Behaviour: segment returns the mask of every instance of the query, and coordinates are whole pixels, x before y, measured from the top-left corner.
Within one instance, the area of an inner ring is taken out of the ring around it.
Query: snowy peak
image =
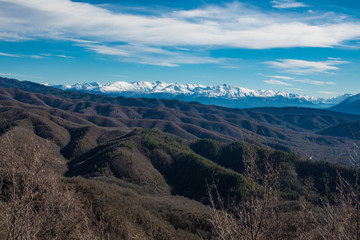
[[[155,82],[145,82],[147,81],[131,82],[119,81],[112,83],[101,83],[97,82],[87,83],[79,83],[72,85],[59,85],[54,87],[65,90],[71,90],[88,92],[105,94],[113,96],[122,96],[164,98],[177,98],[186,101],[198,101],[207,104],[216,104],[231,107],[252,107],[275,106],[308,106],[329,107],[339,103],[352,95],[343,95],[338,97],[326,99],[313,97],[280,91],[268,90],[253,90],[242,87],[237,87],[225,84],[214,86],[206,86],[199,84],[191,84],[167,83],[159,81]],[[235,101],[235,103],[229,101]]]
[[[223,97],[233,99],[248,97],[273,97],[277,95],[287,97],[294,95],[283,92],[276,92],[272,90],[262,90],[256,91],[241,87],[236,87],[226,84],[215,86],[206,86],[198,84],[186,84],[157,82],[147,82],[143,81],[137,82],[131,82],[120,81],[112,83],[100,83],[96,82],[70,85],[60,85],[55,87],[65,90],[90,91],[105,93],[120,93],[125,92],[148,93],[170,93],[176,95],[195,95],[213,97]]]

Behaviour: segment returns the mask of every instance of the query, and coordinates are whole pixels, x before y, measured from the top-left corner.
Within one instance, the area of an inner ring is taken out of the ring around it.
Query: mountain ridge
[[[48,85],[63,90],[77,91],[114,96],[137,97],[147,97],[161,99],[176,99],[187,102],[196,101],[208,105],[216,105],[235,108],[266,107],[274,107],[295,106],[323,108],[334,106],[352,95],[346,94],[331,98],[318,98],[281,91],[267,90],[253,90],[242,87],[237,87],[226,84],[214,86],[207,86],[199,84],[191,84],[167,83],[159,81],[155,82],[148,82],[144,81],[132,82],[120,81],[112,83],[101,83],[97,82],[85,83],[77,83],[73,85]]]

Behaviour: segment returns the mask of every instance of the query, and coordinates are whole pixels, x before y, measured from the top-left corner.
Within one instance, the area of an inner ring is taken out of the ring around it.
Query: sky
[[[170,83],[213,85],[227,84],[257,90],[270,90],[283,91],[318,97],[332,97],[347,93],[354,94],[360,93],[360,5],[354,0],[262,0],[242,1],[186,0],[33,0],[0,0],[0,76],[49,84],[70,84],[90,82],[109,83],[119,81],[160,81]]]

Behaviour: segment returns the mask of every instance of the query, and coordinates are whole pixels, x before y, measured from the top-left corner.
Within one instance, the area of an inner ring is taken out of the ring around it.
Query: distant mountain
[[[216,105],[237,108],[268,107],[281,107],[290,106],[307,107],[324,108],[334,106],[352,95],[347,94],[332,98],[326,99],[322,98],[318,98],[279,91],[267,90],[251,90],[247,88],[231,86],[226,84],[215,86],[206,86],[198,84],[187,84],[156,82],[130,82],[120,81],[112,83],[98,83],[98,82],[69,85],[58,85],[52,86],[64,90],[68,90],[77,91],[114,96],[137,97],[143,97],[163,99],[175,99],[188,102],[195,101],[209,105]]]
[[[341,112],[353,114],[360,114],[360,94],[357,94],[346,99],[335,106],[331,107],[331,110]]]

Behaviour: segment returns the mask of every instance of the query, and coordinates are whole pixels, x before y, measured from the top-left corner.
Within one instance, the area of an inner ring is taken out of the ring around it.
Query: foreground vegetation
[[[30,132],[14,128],[0,136],[0,239],[252,239],[358,239],[360,235],[358,173],[356,169],[346,168],[323,162],[301,161],[298,156],[286,152],[258,147],[240,142],[224,143],[208,139],[191,142],[153,130],[139,129],[125,135],[116,137],[88,150],[74,154],[86,133],[82,132],[69,146],[59,150],[66,156],[68,160],[56,158],[51,147]],[[19,136],[28,136],[21,142]]]

